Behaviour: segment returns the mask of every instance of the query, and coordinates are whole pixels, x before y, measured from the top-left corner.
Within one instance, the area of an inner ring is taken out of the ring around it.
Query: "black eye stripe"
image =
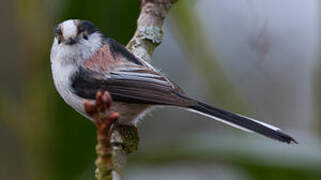
[[[60,27],[56,27],[54,31],[54,36],[57,37],[58,35],[62,35],[62,31]]]
[[[89,35],[95,32],[99,31],[99,29],[94,26],[90,21],[82,20],[77,21],[79,22],[75,22],[76,26],[78,23],[77,30],[77,34],[79,34],[85,32],[84,34],[84,38],[87,39],[88,39],[88,35]],[[54,37],[59,38],[63,38],[63,30],[61,24],[60,24],[56,26],[54,30]]]
[[[82,26],[80,24],[78,27],[78,34],[84,32],[85,30],[86,29]]]
[[[83,20],[81,20],[78,26],[78,33],[84,32],[85,31],[89,34],[91,34],[98,31],[98,30],[91,22]]]

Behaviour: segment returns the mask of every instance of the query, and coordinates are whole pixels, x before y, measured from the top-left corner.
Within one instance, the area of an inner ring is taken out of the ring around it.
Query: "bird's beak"
[[[65,43],[68,45],[72,45],[76,43],[76,40],[72,38],[68,38]]]

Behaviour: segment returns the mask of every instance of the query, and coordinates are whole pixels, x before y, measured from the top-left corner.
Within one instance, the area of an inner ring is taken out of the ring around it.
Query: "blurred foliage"
[[[241,112],[245,112],[246,106],[244,99],[242,99],[240,95],[236,93],[235,89],[232,84],[227,77],[220,64],[215,56],[215,52],[210,48],[206,42],[206,39],[202,24],[200,22],[198,15],[194,10],[192,6],[195,2],[193,1],[188,2],[178,3],[172,10],[173,17],[172,22],[176,31],[176,36],[181,46],[185,48],[185,52],[191,57],[187,60],[191,60],[195,67],[199,69],[210,88],[210,95],[215,103],[221,106],[219,107],[224,107],[233,111]]]
[[[235,137],[226,135],[222,136],[215,133],[205,133],[190,137],[176,137],[170,140],[158,144],[150,143],[141,151],[129,157],[129,162],[131,166],[136,164],[150,166],[162,164],[164,166],[178,162],[185,162],[186,165],[191,165],[199,163],[210,164],[214,162],[226,163],[240,168],[249,173],[252,178],[260,180],[277,179],[320,179],[321,175],[321,171],[319,167],[321,166],[321,142],[314,145],[304,142],[304,146],[299,146],[284,144],[275,141],[271,141],[262,137],[255,136],[247,137]]]
[[[94,174],[94,167],[96,136],[95,125],[74,111],[60,98],[53,85],[50,69],[49,55],[53,29],[61,21],[72,18],[86,19],[98,24],[103,33],[125,44],[129,41],[135,30],[139,8],[137,0],[97,0],[93,1],[83,0],[61,0],[57,1],[43,0],[16,0],[14,12],[17,23],[18,35],[20,43],[18,52],[21,78],[15,81],[21,88],[10,95],[4,95],[0,92],[0,118],[21,143],[15,147],[23,147],[26,163],[28,173],[26,179],[39,179],[43,180],[64,179],[86,179]],[[238,96],[222,71],[212,52],[206,46],[206,39],[203,35],[201,25],[191,6],[195,1],[181,1],[172,8],[172,18],[171,25],[175,26],[178,40],[192,58],[192,62],[203,74],[211,89],[213,99],[219,104],[233,110],[244,111],[246,107],[242,98]],[[217,161],[224,163],[229,163],[245,169],[256,179],[313,179],[320,177],[320,173],[314,170],[312,171],[272,166],[261,159],[262,154],[242,154],[238,156],[233,156],[234,160],[218,159],[222,155],[229,156],[228,149],[233,149],[236,153],[241,146],[233,142],[231,146],[225,149],[209,148],[205,155],[203,151],[193,155],[179,156],[171,148],[168,152],[171,156],[159,156],[167,152],[165,145],[157,151],[149,151],[162,160],[154,159],[150,162],[156,164],[178,160],[184,160],[188,159],[209,161],[208,157],[213,157],[210,162]],[[142,162],[147,152],[143,151],[144,156],[139,159],[140,154],[132,159],[138,163]],[[217,144],[212,140],[207,140],[219,148],[223,141]],[[190,146],[184,146],[183,150],[189,150]],[[245,156],[251,156],[252,163]],[[202,153],[204,158],[199,158]],[[274,156],[265,156],[269,158]]]
[[[316,115],[316,119],[319,123],[317,124],[320,124],[316,127],[320,135],[321,133],[321,109],[320,111],[321,103],[321,69],[321,64],[319,61],[315,67],[316,67],[314,71],[313,78],[314,76],[313,82],[314,88],[313,86],[314,91],[314,93],[313,91],[315,97],[314,102],[316,105],[314,111],[315,109]]]

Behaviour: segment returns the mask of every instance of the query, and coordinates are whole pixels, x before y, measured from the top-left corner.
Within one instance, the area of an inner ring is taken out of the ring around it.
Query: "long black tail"
[[[230,125],[241,129],[250,132],[255,132],[257,133],[276,140],[287,143],[298,143],[293,138],[288,135],[284,133],[278,128],[256,120],[237,114],[232,113],[212,106],[206,104],[201,102],[198,102],[198,104],[189,108],[192,108],[190,109],[196,111],[201,114],[208,116],[214,119]]]

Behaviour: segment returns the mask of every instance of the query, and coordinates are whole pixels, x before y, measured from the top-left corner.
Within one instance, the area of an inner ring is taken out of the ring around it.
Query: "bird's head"
[[[51,51],[51,61],[58,60],[67,62],[71,62],[75,60],[79,63],[81,59],[82,60],[90,58],[105,42],[104,40],[105,38],[103,34],[90,22],[85,20],[71,19],[72,20],[67,20],[57,25],[55,29],[54,36],[54,40]]]
[[[58,44],[69,45],[69,46],[73,45],[87,41],[91,38],[91,35],[99,32],[98,30],[91,22],[83,20],[78,20],[70,19],[72,20],[67,20],[59,24],[55,29],[54,35],[56,40]]]

